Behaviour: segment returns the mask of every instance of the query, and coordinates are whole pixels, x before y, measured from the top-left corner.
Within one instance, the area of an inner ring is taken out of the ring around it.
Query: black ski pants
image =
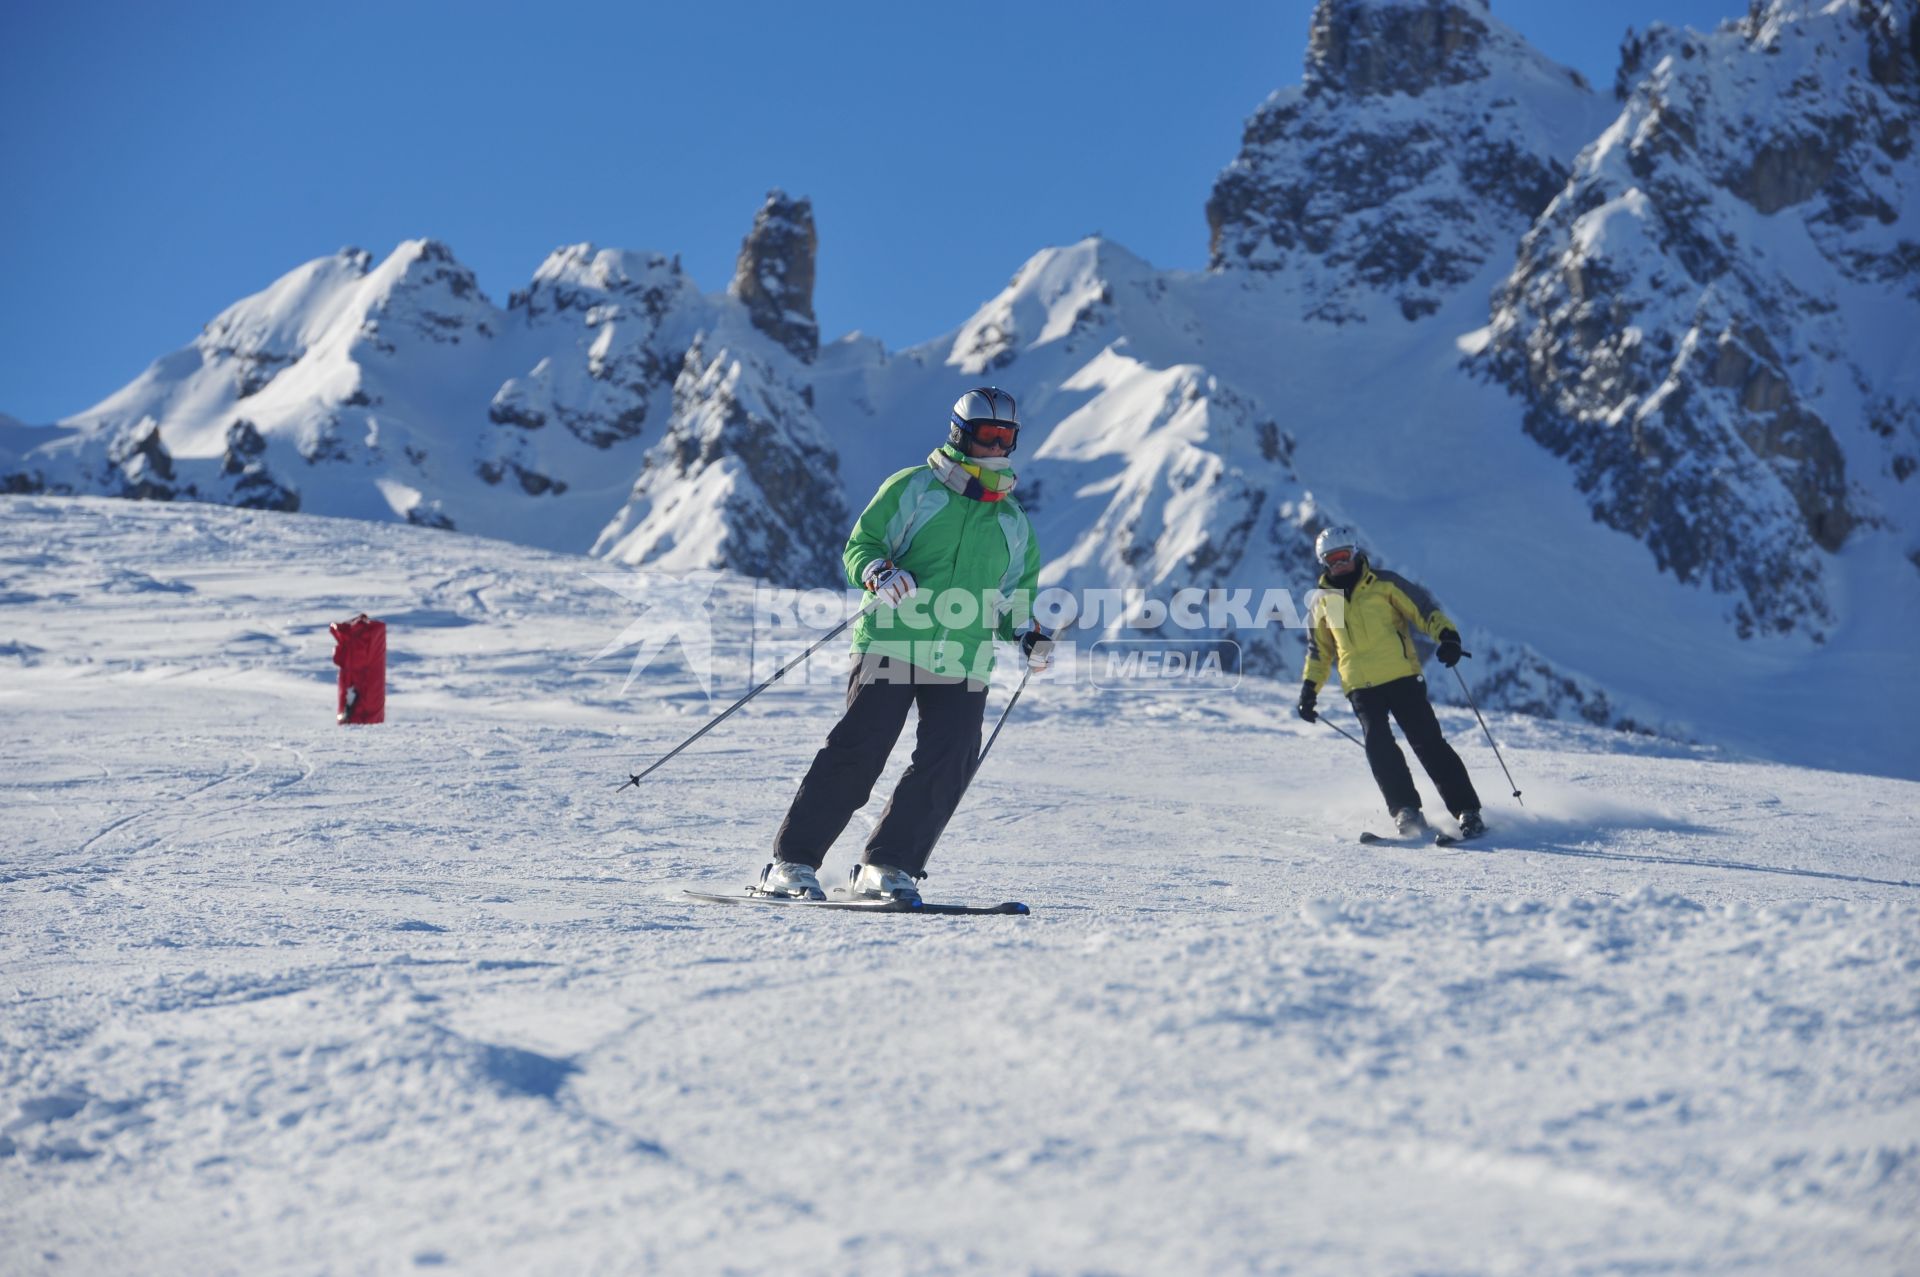
[[[1445,806],[1456,817],[1466,810],[1478,810],[1481,805],[1462,760],[1444,737],[1427,695],[1424,677],[1415,675],[1352,692],[1347,697],[1362,726],[1368,763],[1390,811],[1421,807],[1421,800],[1405,759],[1393,737],[1388,717],[1397,720],[1405,737],[1439,791]]]
[[[774,855],[780,859],[820,867],[826,853],[856,811],[865,805],[912,708],[918,708],[919,718],[913,755],[863,853],[862,862],[894,867],[918,877],[970,779],[979,748],[987,695],[985,684],[937,676],[897,658],[870,653],[857,654],[849,680],[845,712],[814,759],[775,838]]]

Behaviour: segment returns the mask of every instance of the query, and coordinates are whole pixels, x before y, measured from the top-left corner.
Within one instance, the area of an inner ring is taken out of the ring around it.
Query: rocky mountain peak
[[[1570,160],[1604,123],[1605,109],[1579,75],[1553,63],[1492,17],[1483,0],[1321,0],[1312,21],[1304,85],[1274,93],[1247,122],[1239,154],[1218,179],[1208,203],[1212,268],[1255,270],[1288,280],[1309,318],[1342,324],[1398,316],[1411,321],[1432,314],[1474,280],[1491,260],[1510,255],[1515,240],[1564,185]]]
[[[813,309],[817,240],[810,200],[790,197],[776,188],[769,193],[741,247],[729,293],[746,306],[754,325],[804,362],[812,363],[819,350],[819,332]]]
[[[1482,54],[1489,35],[1486,0],[1320,0],[1311,21],[1304,82],[1307,93],[1338,92],[1354,95],[1404,93],[1415,96],[1434,86],[1478,79],[1489,73]]]
[[[810,406],[810,390],[790,384],[780,370],[753,354],[716,347],[710,356],[706,338],[694,339],[673,385],[671,414],[661,442],[650,450],[625,506],[601,532],[592,552],[614,561],[678,571],[723,568],[774,581],[827,587],[841,582],[838,551],[852,518],[840,492],[837,457]]]
[[[676,255],[599,248],[588,242],[556,248],[536,271],[529,286],[510,293],[509,311],[529,323],[583,324],[590,330],[623,320],[656,327],[672,310],[692,304],[699,294]]]
[[[475,301],[490,305],[471,270],[459,261],[449,246],[436,239],[424,238],[403,242],[384,260],[366,273],[373,290],[367,301],[376,308],[390,302],[395,295],[425,291],[441,291],[460,301]]]
[[[579,243],[555,249],[536,270],[529,287],[511,293],[508,309],[565,310],[580,303],[580,294],[590,294],[595,305],[614,295],[634,295],[663,290],[677,291],[691,288],[677,255],[596,247],[593,243]]]
[[[1058,343],[1063,352],[1098,348],[1109,340],[1130,297],[1143,303],[1133,310],[1135,320],[1167,305],[1153,268],[1120,244],[1092,235],[1070,246],[1042,250],[1024,263],[1002,291],[979,308],[957,332],[946,362],[972,376],[986,376],[1010,365],[1025,351]]]
[[[679,330],[700,322],[704,302],[676,256],[611,249],[584,243],[558,248],[541,264],[528,288],[512,293],[509,311],[570,351],[564,359],[544,358],[500,384],[489,407],[489,419],[503,430],[490,439],[484,473],[492,483],[511,469],[519,472],[524,487],[532,473],[526,436],[555,420],[581,441],[600,451],[637,437],[678,373],[686,339]]]
[[[1683,33],[1662,22],[1653,22],[1643,32],[1629,27],[1620,46],[1620,63],[1616,72],[1613,89],[1616,101],[1625,102],[1636,85],[1663,57],[1684,47],[1685,38]]]
[[[1869,70],[1874,81],[1889,90],[1903,88],[1908,101],[1920,87],[1920,5],[1889,0],[1861,5],[1859,20],[1869,31]]]
[[[1516,269],[1495,296],[1490,338],[1477,364],[1527,400],[1526,432],[1571,464],[1598,520],[1645,541],[1661,569],[1729,596],[1738,634],[1827,636],[1836,618],[1830,558],[1865,528],[1897,527],[1913,499],[1903,486],[1919,466],[1910,422],[1920,419],[1901,349],[1883,339],[1887,317],[1920,295],[1920,255],[1910,215],[1917,184],[1911,153],[1915,107],[1908,41],[1915,4],[1771,2],[1711,33],[1651,31],[1639,50],[1630,35],[1621,80],[1630,81],[1621,118],[1582,155],[1567,189],[1522,242]]]
[[[399,323],[400,332],[436,343],[458,344],[463,333],[473,332],[482,337],[492,337],[489,320],[497,314],[472,271],[457,259],[449,247],[436,239],[422,239],[404,242],[367,276],[371,291],[365,301],[369,319],[361,333],[372,347],[391,354],[396,333],[381,331],[381,319]]]

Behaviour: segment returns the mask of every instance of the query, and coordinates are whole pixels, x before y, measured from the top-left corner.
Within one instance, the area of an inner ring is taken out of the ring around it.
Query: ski
[[[1358,841],[1364,845],[1377,846],[1416,847],[1429,844],[1440,847],[1450,847],[1481,838],[1484,834],[1469,838],[1436,830],[1428,837],[1406,838],[1380,835],[1364,830],[1358,836]]]
[[[1362,831],[1358,836],[1358,842],[1367,845],[1414,847],[1425,845],[1428,840],[1423,837],[1405,837],[1376,834],[1370,831]]]
[[[1028,915],[1031,911],[1026,904],[1015,901],[986,906],[914,901],[845,898],[840,892],[825,901],[765,895],[745,889],[727,893],[710,892],[684,888],[684,894],[701,902],[733,905],[794,906],[855,912],[952,916],[993,915]]]

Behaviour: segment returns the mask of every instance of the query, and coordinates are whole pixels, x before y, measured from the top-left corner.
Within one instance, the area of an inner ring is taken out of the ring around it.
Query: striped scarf
[[[998,502],[1012,492],[1016,484],[1016,477],[1007,458],[968,458],[950,445],[945,445],[930,454],[928,464],[938,478],[951,490],[970,499],[985,502]]]

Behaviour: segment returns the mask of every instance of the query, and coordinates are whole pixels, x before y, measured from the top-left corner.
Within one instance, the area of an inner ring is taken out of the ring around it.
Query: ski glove
[[[897,607],[902,600],[916,593],[916,585],[912,575],[883,559],[870,564],[863,573],[863,582],[869,590],[889,605]]]
[[[1316,708],[1317,688],[1313,682],[1309,681],[1302,684],[1297,711],[1299,718],[1309,722],[1317,722],[1318,716]]]
[[[1021,635],[1019,642],[1022,653],[1027,659],[1028,668],[1035,672],[1042,672],[1051,666],[1054,639],[1037,624]]]
[[[1440,634],[1436,655],[1439,661],[1448,668],[1454,667],[1462,657],[1470,654],[1463,651],[1459,634],[1450,628]]]

